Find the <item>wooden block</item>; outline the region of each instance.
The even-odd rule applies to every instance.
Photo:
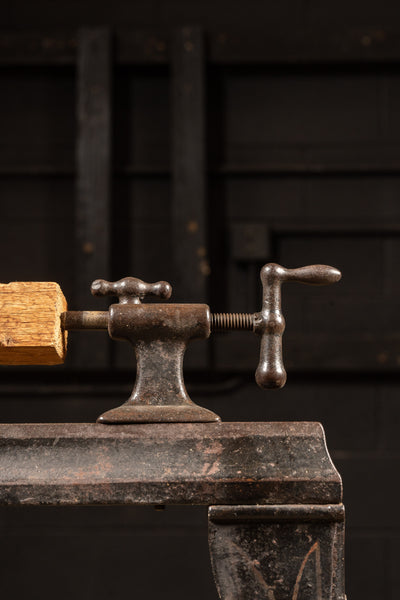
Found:
[[[52,282],[12,282],[8,284],[0,284],[0,364],[15,365],[51,365],[63,363],[65,359],[67,344],[67,332],[61,329],[60,314],[67,310],[67,303],[59,284]]]

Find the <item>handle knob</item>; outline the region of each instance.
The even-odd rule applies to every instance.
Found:
[[[119,297],[119,304],[141,304],[141,300],[150,295],[158,296],[164,299],[170,298],[172,291],[172,287],[167,281],[161,281],[154,283],[147,283],[137,278],[131,277],[127,277],[114,282],[110,282],[102,279],[98,279],[93,282],[91,286],[91,294],[97,296],[104,296],[109,295]]]
[[[281,284],[286,281],[295,281],[306,284],[315,285],[327,285],[339,281],[341,277],[340,271],[333,267],[325,265],[312,265],[294,269],[287,269],[275,263],[268,263],[261,270],[260,276],[263,288],[263,301],[261,313],[255,314],[254,331],[261,335],[260,361],[256,371],[256,381],[260,388],[280,388],[284,386],[286,381],[286,373],[282,358],[282,337],[285,327],[285,320],[281,311]]]

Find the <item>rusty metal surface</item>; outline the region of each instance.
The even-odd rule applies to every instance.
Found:
[[[208,305],[194,304],[141,305],[133,304],[115,304],[110,307],[109,332],[112,339],[128,340],[134,347],[137,365],[137,370],[135,386],[129,400],[122,406],[107,412],[100,416],[98,421],[102,423],[159,422],[209,422],[221,420],[216,414],[193,403],[187,393],[183,378],[183,357],[190,340],[208,338],[210,331],[210,314]]]
[[[285,327],[285,320],[281,311],[281,284],[286,281],[293,281],[313,285],[325,285],[334,283],[340,280],[342,274],[336,269],[326,265],[312,265],[295,269],[287,269],[275,263],[265,264],[261,271],[260,276],[263,288],[263,304],[261,312],[254,315],[254,331],[261,336],[260,361],[256,371],[256,381],[259,386],[266,389],[284,387],[286,380],[286,372],[283,364],[282,353],[282,337]]]
[[[322,521],[326,520],[339,522],[344,521],[344,506],[341,504],[316,504],[312,505],[308,504],[265,505],[213,506],[209,506],[209,519],[214,523],[224,524],[262,522],[278,522]]]
[[[281,286],[284,281],[292,281],[316,285],[332,284],[341,278],[341,273],[335,268],[325,265],[313,265],[295,269],[287,269],[275,263],[268,263],[262,268],[260,273],[263,289],[263,304],[261,312],[252,314],[242,313],[211,313],[207,304],[162,304],[142,305],[141,301],[149,295],[167,299],[172,295],[172,286],[167,282],[147,283],[131,276],[114,282],[99,279],[92,282],[91,291],[94,296],[117,296],[120,303],[111,305],[108,312],[67,312],[62,315],[62,324],[65,329],[101,329],[108,325],[109,336],[115,340],[127,340],[132,344],[136,355],[137,370],[135,386],[129,399],[121,406],[102,414],[97,420],[104,424],[174,422],[212,422],[221,420],[218,415],[193,403],[187,394],[183,378],[183,358],[188,344],[191,340],[208,338],[211,332],[238,329],[252,331],[261,336],[260,359],[256,372],[256,382],[263,389],[283,387],[286,381],[286,373],[282,358],[282,337],[285,327],[285,321],[281,311]]]
[[[92,294],[100,296],[109,295],[118,297],[120,303],[111,305],[109,309],[108,329],[111,339],[129,341],[133,346],[135,352],[137,368],[135,385],[131,396],[123,405],[100,415],[98,422],[106,424],[174,422],[213,422],[221,420],[218,415],[193,403],[187,393],[183,378],[183,360],[185,351],[189,342],[196,339],[206,339],[210,334],[210,310],[206,304],[160,304],[142,305],[141,301],[148,295],[152,295],[167,299],[171,296],[172,288],[168,282],[160,281],[152,284],[133,277],[128,277],[115,282],[97,280],[93,282],[91,288]]]
[[[340,600],[345,600],[344,583],[344,508],[342,504],[330,505],[222,506],[210,506],[209,511],[209,541],[211,558],[215,580],[221,600]]]
[[[68,311],[61,314],[61,326],[66,330],[100,330],[108,328],[108,323],[109,315],[108,311]]]
[[[34,424],[0,425],[0,504],[278,504],[307,503],[318,504],[339,503],[341,499],[341,480],[329,457],[322,427],[317,423],[216,423],[111,425],[91,424]]]
[[[138,278],[132,277],[126,277],[115,282],[110,282],[103,279],[94,280],[91,286],[91,293],[95,296],[114,296],[119,298],[119,304],[140,304],[143,299],[150,295],[165,299],[171,298],[172,290],[171,285],[165,281],[159,281],[155,283],[147,283]]]
[[[254,314],[248,313],[211,313],[211,327],[212,331],[216,331],[243,330],[253,331],[254,327]]]

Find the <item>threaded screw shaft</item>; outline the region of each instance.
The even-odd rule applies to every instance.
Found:
[[[212,331],[242,330],[252,331],[254,324],[254,314],[248,313],[211,313],[211,327]]]

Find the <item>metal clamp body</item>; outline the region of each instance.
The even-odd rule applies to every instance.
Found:
[[[98,421],[102,423],[143,422],[184,422],[219,421],[219,417],[210,411],[194,404],[188,396],[183,379],[183,357],[189,341],[208,338],[210,334],[210,311],[208,306],[203,304],[132,304],[111,304],[109,311],[108,331],[111,338],[117,340],[127,340],[133,345],[136,357],[137,369],[135,386],[129,400],[122,406],[107,412],[100,416]]]

